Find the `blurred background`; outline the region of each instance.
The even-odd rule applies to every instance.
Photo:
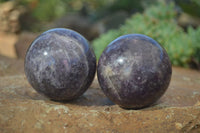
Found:
[[[72,29],[80,33],[85,37],[86,37],[94,49],[95,53],[98,58],[106,46],[113,40],[122,35],[127,34],[136,33],[148,35],[160,43],[167,51],[174,66],[188,67],[200,70],[200,0],[143,0],[65,0],[0,0],[0,56],[3,57],[15,58],[23,60],[27,49],[36,36],[49,29],[59,27]]]

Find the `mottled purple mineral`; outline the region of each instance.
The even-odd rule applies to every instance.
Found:
[[[46,96],[51,99],[56,100],[71,100],[83,94],[87,89],[93,81],[96,69],[96,58],[86,39],[78,33],[74,31],[68,29],[60,28],[55,28],[57,29],[52,29],[45,32],[39,36],[33,41],[28,50],[26,54],[25,61],[25,73],[27,78],[29,82],[36,91]]]
[[[150,105],[159,99],[164,93],[168,87],[171,78],[172,70],[170,61],[168,56],[166,52],[156,41],[149,37],[144,35],[138,34],[128,34],[130,35],[125,35],[118,38],[109,44],[102,54],[99,60],[97,69],[98,79],[101,87],[106,96],[112,101],[120,106],[124,108],[142,108]]]

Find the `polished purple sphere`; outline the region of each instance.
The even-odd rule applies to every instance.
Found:
[[[156,41],[149,37],[144,35],[138,34],[128,34],[120,37],[110,43],[104,51],[101,56],[99,60],[97,69],[98,79],[101,87],[105,95],[112,101],[120,106],[124,108],[142,108],[151,105],[161,97],[167,89],[170,82],[172,71],[171,64],[168,56],[166,52]]]
[[[39,36],[33,41],[28,50],[26,54],[25,61],[25,73],[28,80],[32,87],[38,92],[46,96],[51,99],[56,100],[71,100],[83,94],[87,89],[93,81],[96,69],[96,58],[86,39],[78,33],[74,31],[68,29],[60,28],[55,28],[57,29],[52,29],[45,32]]]

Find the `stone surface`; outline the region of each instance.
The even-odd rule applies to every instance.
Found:
[[[0,55],[0,77],[7,76],[9,76],[18,74],[22,74],[24,71],[23,67],[24,68],[23,60],[18,60],[10,58],[3,56]]]
[[[113,102],[123,107],[128,108],[140,108],[145,107],[150,105],[159,99],[163,95],[167,88],[169,84],[171,77],[172,70],[171,69],[171,64],[168,56],[166,52],[156,41],[149,37],[144,35],[138,34],[131,34],[122,36],[111,42],[104,51],[99,59],[97,71],[99,83],[105,95],[109,97]]]
[[[105,97],[98,84],[97,80],[96,78],[90,88],[79,99],[69,102],[54,102],[37,93],[28,83],[23,72],[14,74],[14,73],[2,76],[0,76],[0,132],[5,133],[16,133],[27,132],[31,133],[40,132],[46,133],[53,132],[80,132],[84,133],[93,132],[99,133],[110,132],[117,133],[160,132],[164,133],[175,132],[191,132],[195,133],[200,132],[200,72],[198,71],[174,67],[173,70],[172,79],[169,88],[161,99],[155,104],[150,107],[139,110],[125,110],[114,104]],[[16,64],[24,64],[19,61],[15,61]],[[8,59],[3,61],[7,63]],[[8,61],[15,63],[13,61]]]
[[[26,55],[25,60],[25,73],[29,82],[33,87],[36,90],[40,93],[43,94],[51,99],[58,100],[70,100],[78,97],[84,93],[87,90],[94,78],[95,73],[96,69],[96,60],[95,56],[86,39],[82,36],[76,32],[68,29],[60,28],[55,28],[57,29],[52,29],[45,32],[35,39],[29,48]]]
[[[85,133],[92,132],[102,133],[107,132],[119,133],[158,132],[166,133],[173,132],[187,132],[196,133],[200,132],[200,73],[199,71],[173,67],[172,79],[169,88],[160,100],[150,107],[139,110],[125,110],[114,104],[104,95],[99,86],[96,77],[89,89],[79,99],[69,102],[55,102],[50,100],[39,94],[29,85],[23,72],[23,61],[19,60],[15,60],[0,56],[0,67],[7,66],[3,69],[0,69],[0,133],[13,133],[30,132],[28,133],[42,132],[46,133],[53,132],[81,132]]]
[[[8,1],[6,2],[1,2],[0,5],[0,54],[6,56],[14,58],[18,57],[17,56],[15,48],[15,44],[18,38],[18,35],[15,33],[17,33],[21,30],[20,23],[20,18],[26,11],[26,9],[22,6],[17,5],[16,2],[17,1]]]
[[[24,59],[28,48],[30,45],[39,34],[37,33],[26,32],[22,32],[19,36],[15,44],[16,53],[18,58],[23,59]]]
[[[15,33],[20,31],[20,21],[19,23],[20,16],[26,12],[25,8],[21,6],[17,6],[15,2],[16,1],[10,1],[2,3],[0,5],[0,31],[3,32]]]
[[[178,21],[177,19],[179,25],[185,28],[187,28],[189,26],[197,27],[200,26],[200,18],[199,17],[195,17],[190,15],[186,13],[180,13],[182,14],[178,17]]]
[[[15,43],[17,42],[18,36],[18,35],[10,33],[8,33],[0,32],[0,54],[6,56],[14,58],[18,57],[17,56],[15,48]]]

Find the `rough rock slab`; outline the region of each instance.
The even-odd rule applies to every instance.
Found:
[[[18,35],[10,33],[6,33],[0,32],[0,54],[6,56],[13,58],[16,58],[17,57],[15,48],[15,44],[18,38]]]
[[[0,4],[0,31],[5,32],[14,33],[19,32],[21,27],[20,26],[20,17],[26,12],[27,12],[25,8],[25,7],[17,5],[17,2],[15,1],[9,1],[1,3]]]
[[[38,33],[26,32],[22,32],[19,36],[19,37],[16,43],[15,44],[16,53],[18,58],[23,59],[25,59],[26,52],[31,43],[34,41],[39,34]]]
[[[160,132],[164,133],[177,132],[200,132],[200,72],[193,70],[173,67],[172,81],[165,95],[156,103],[150,107],[139,110],[125,110],[114,104],[105,97],[101,91],[96,78],[92,85],[85,94],[75,101],[67,102],[59,102],[51,101],[35,92],[28,83],[23,72],[17,74],[11,73],[7,75],[0,76],[0,133],[17,133],[26,132],[30,133],[41,132],[47,133],[51,132],[55,133],[70,132],[70,133],[77,132],[86,133],[90,132],[105,133],[105,132],[112,133],[136,133],[140,132],[149,133]]]
[[[8,76],[12,75],[23,74],[24,72],[24,65],[23,60],[18,60],[10,58],[9,58],[5,56],[0,55],[0,77],[3,76]]]

